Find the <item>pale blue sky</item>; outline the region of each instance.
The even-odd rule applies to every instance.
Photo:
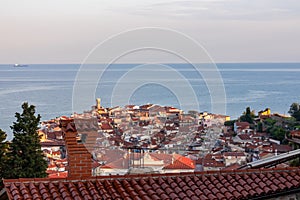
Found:
[[[163,27],[178,30],[192,37],[202,44],[216,62],[300,62],[300,0],[191,0],[187,1],[167,0],[129,0],[125,1],[117,0],[34,0],[0,0],[0,63],[79,63],[83,60],[93,47],[110,36],[129,29],[146,26]]]

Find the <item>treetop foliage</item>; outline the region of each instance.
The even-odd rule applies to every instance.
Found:
[[[255,115],[254,111],[251,111],[250,107],[247,107],[246,110],[240,118],[240,121],[245,122],[249,122],[247,123],[253,124]]]
[[[26,102],[22,104],[23,113],[15,113],[16,120],[11,127],[14,137],[8,149],[7,156],[7,161],[5,164],[6,170],[4,170],[3,178],[29,178],[46,177],[47,163],[41,150],[40,139],[38,134],[39,124],[41,117],[40,115],[35,116],[35,106],[30,105]]]
[[[292,103],[288,112],[293,117],[298,121],[300,121],[300,107],[299,103]]]

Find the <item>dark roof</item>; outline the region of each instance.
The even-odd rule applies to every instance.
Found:
[[[300,169],[296,168],[286,168],[282,169],[271,169],[227,171],[192,173],[170,174],[149,174],[120,176],[98,177],[83,180],[65,179],[24,179],[4,180],[5,188],[9,199],[104,199],[177,199],[247,199],[256,197],[265,198],[278,194],[282,194],[300,189]]]
[[[41,146],[44,147],[59,146],[65,146],[65,141],[61,140],[50,140],[46,141],[40,142]]]
[[[247,134],[241,134],[237,136],[242,140],[251,140],[250,136]]]
[[[244,129],[250,126],[251,125],[247,122],[235,122],[236,126],[237,126],[241,129]]]
[[[287,152],[292,151],[292,147],[288,145],[281,145],[273,143],[272,145],[273,151],[274,153],[276,149],[277,151],[278,152],[283,153]]]
[[[224,152],[224,154],[222,155],[227,156],[234,156],[232,157],[239,156],[245,156],[245,153],[243,152]]]
[[[220,168],[225,167],[225,164],[223,162],[217,161],[214,159],[203,159],[203,166],[206,167],[213,167]]]

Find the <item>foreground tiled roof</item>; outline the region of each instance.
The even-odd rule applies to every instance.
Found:
[[[145,200],[158,199],[240,199],[258,198],[262,199],[280,194],[299,191],[300,187],[300,169],[295,168],[273,169],[240,171],[190,173],[172,174],[157,174],[97,177],[83,180],[65,179],[58,180],[44,179],[29,179],[7,180],[4,181],[7,194],[10,199],[91,199],[141,199]]]

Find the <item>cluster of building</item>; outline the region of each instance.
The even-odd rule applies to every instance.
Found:
[[[67,176],[67,172],[66,168],[68,164],[68,162],[66,156],[65,148],[65,144],[63,136],[63,132],[59,126],[59,119],[52,120],[41,122],[41,127],[39,131],[40,139],[41,137],[41,142],[42,150],[48,162],[48,165],[47,172],[50,178],[62,177],[66,177]]]
[[[258,133],[246,122],[235,122],[234,128],[224,126],[224,122],[230,120],[229,116],[215,114],[204,112],[190,111],[186,113],[177,108],[150,104],[140,106],[128,105],[124,107],[104,108],[100,105],[100,99],[97,99],[97,103],[90,111],[80,114],[76,113],[69,117],[64,116],[51,120],[43,122],[40,131],[42,149],[48,160],[48,171],[49,177],[56,177],[67,176],[70,163],[70,149],[78,149],[74,143],[83,145],[90,154],[93,176],[105,175],[141,173],[167,173],[190,172],[209,170],[236,169],[248,162],[285,152],[290,151],[291,147],[280,144],[276,141],[269,139],[267,133]],[[76,139],[65,141],[69,133],[75,133]],[[272,116],[272,113],[261,113],[261,117]]]
[[[269,118],[277,121],[277,123],[282,123],[279,121],[284,121],[288,116],[277,114],[278,113],[272,114],[270,109],[268,108],[258,113],[258,117],[254,121],[254,125],[247,122],[240,122],[238,121],[234,122],[233,126],[225,126],[222,133],[218,139],[218,143],[215,148],[212,149],[212,153],[207,154],[203,159],[204,160],[203,164],[204,170],[218,170],[237,169],[243,165],[247,163],[278,155],[282,153],[286,153],[292,150],[292,146],[288,145],[281,144],[280,141],[272,139],[269,134],[265,131],[265,127],[262,127],[262,131],[258,132],[256,127],[258,123],[264,124],[263,121]],[[287,167],[290,166],[286,163],[281,163],[279,167]]]

